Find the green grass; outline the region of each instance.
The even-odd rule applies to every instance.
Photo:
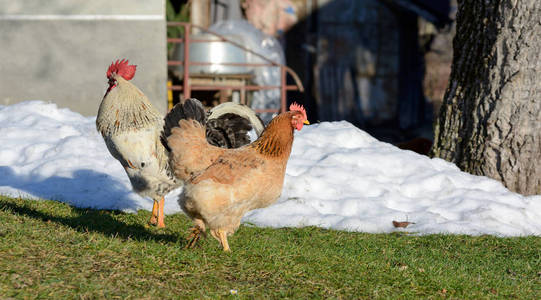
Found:
[[[135,298],[140,299],[179,298],[369,298],[403,299],[426,298],[484,299],[493,298],[541,299],[541,237],[499,238],[488,236],[473,237],[454,235],[409,236],[404,234],[368,234],[309,228],[270,229],[242,226],[229,240],[233,253],[222,253],[218,243],[210,235],[200,243],[200,247],[188,250],[183,249],[190,221],[182,214],[166,216],[166,229],[148,228],[144,226],[150,215],[146,210],[136,214],[75,208],[55,201],[35,201],[0,197],[0,298],[37,298],[60,299],[71,298],[94,299]],[[237,290],[237,295],[231,295],[230,290]]]

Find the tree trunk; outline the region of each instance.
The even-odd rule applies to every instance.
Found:
[[[541,19],[541,0],[509,0],[469,1],[459,0],[458,6],[456,35],[453,42],[454,53],[451,76],[435,128],[435,138],[432,154],[452,162],[465,171],[473,174],[488,176],[501,181],[511,190],[524,194],[541,194],[541,79]]]

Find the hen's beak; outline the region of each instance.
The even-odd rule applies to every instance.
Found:
[[[307,125],[310,125],[309,121],[307,120],[306,119],[303,123]]]

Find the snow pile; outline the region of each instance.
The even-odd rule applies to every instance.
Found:
[[[368,232],[390,232],[402,229],[393,228],[392,220],[416,222],[404,230],[423,234],[436,233],[491,234],[504,236],[541,235],[541,196],[526,197],[510,192],[498,182],[489,178],[470,175],[462,172],[454,165],[439,159],[432,159],[380,142],[345,121],[306,126],[296,136],[292,154],[288,165],[286,180],[282,197],[273,206],[249,212],[243,220],[257,225],[274,227],[311,225],[337,229]],[[140,197],[131,191],[130,184],[120,164],[110,156],[102,139],[95,129],[95,117],[86,118],[69,110],[39,101],[30,101],[10,106],[0,106],[0,194],[23,197],[53,199],[77,206],[101,209],[118,209],[131,212],[141,209],[151,210],[152,201]],[[181,211],[175,197],[179,190],[167,195],[165,209],[167,214]]]

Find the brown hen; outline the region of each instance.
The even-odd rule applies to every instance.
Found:
[[[183,210],[193,221],[191,240],[188,246],[192,248],[208,225],[212,235],[221,243],[224,251],[230,251],[227,236],[233,234],[239,226],[242,217],[247,211],[268,206],[278,199],[282,191],[287,161],[290,155],[294,136],[294,129],[301,130],[304,124],[308,124],[304,107],[293,103],[288,112],[283,113],[274,118],[256,141],[248,145],[235,149],[224,149],[210,145],[205,138],[205,126],[194,120],[180,120],[179,127],[171,128],[171,135],[166,139],[171,150],[169,157],[175,176],[185,182],[184,192],[179,198],[179,203]]]

